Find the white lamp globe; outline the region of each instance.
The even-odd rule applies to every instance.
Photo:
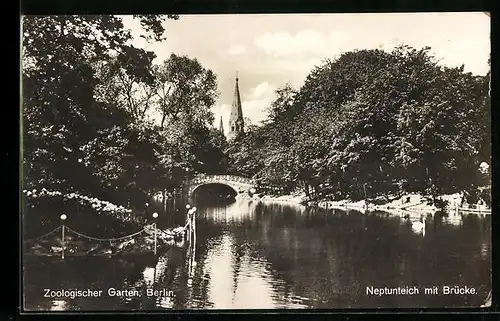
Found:
[[[60,219],[64,221],[65,219],[66,221],[67,216],[64,214],[63,213],[60,217]]]
[[[186,206],[186,209],[190,209],[191,207],[188,203]]]
[[[158,217],[158,213],[156,212],[152,214],[153,218],[157,218]]]

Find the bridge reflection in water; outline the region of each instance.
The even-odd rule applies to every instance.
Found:
[[[197,225],[197,240],[194,253],[185,248],[173,248],[159,257],[155,264],[138,256],[105,259],[88,257],[74,258],[62,262],[44,258],[45,262],[33,261],[26,265],[26,307],[33,310],[49,310],[55,307],[66,310],[105,310],[213,308],[281,308],[415,307],[480,306],[491,288],[491,217],[464,216],[459,224],[450,224],[444,219],[428,219],[426,236],[414,233],[403,218],[388,216],[382,213],[364,214],[354,211],[347,212],[238,200],[231,202],[196,200],[198,210]],[[173,290],[174,297],[106,298],[44,298],[41,288],[84,288],[105,289],[109,287],[143,289],[154,280],[156,289]],[[366,295],[366,286],[440,286],[462,284],[476,288],[479,294],[471,296],[453,296],[427,295],[379,297]]]

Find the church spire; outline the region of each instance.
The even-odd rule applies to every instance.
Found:
[[[236,72],[235,84],[235,88],[232,106],[229,121],[229,133],[228,135],[230,139],[235,136],[239,133],[243,133],[244,123],[243,114],[242,110],[241,99],[239,89],[239,82],[238,73]]]
[[[221,115],[220,120],[219,130],[223,135],[224,133],[224,129],[223,124],[222,117]]]

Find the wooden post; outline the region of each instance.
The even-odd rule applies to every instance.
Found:
[[[192,216],[193,233],[193,250],[194,252],[194,247],[196,243],[196,226],[195,215],[195,211],[193,211]]]
[[[192,243],[193,227],[191,214],[187,214],[189,215],[189,240],[190,244]]]
[[[162,189],[162,209],[164,213],[165,217],[166,215],[166,193],[165,189]]]
[[[164,190],[165,194],[165,198],[164,209],[163,208],[165,216],[169,215],[167,211],[170,199],[168,191],[165,188]],[[170,222],[170,221],[171,220],[167,221]]]
[[[174,187],[173,192],[173,207],[175,213],[176,203],[175,205],[176,201],[176,190]]]
[[[185,231],[186,237],[187,239],[189,236],[189,242],[191,239],[191,227],[192,229],[190,215],[191,211],[190,209],[191,207],[188,203],[186,206],[187,212],[186,221],[186,225],[188,229],[188,230]]]
[[[156,223],[153,224],[154,228],[154,253],[156,256],[157,252],[157,238],[156,227]]]
[[[191,265],[191,269],[190,273],[192,278],[194,275],[194,270],[196,263],[195,259],[196,255],[196,232],[195,227],[196,229],[196,224],[194,220],[194,214],[193,216],[193,240],[191,245],[190,243],[191,251],[191,255],[190,260],[191,262],[190,267]]]
[[[157,235],[156,224],[156,220],[153,224],[154,232],[154,255],[158,254],[157,253]],[[154,214],[152,215],[155,220],[158,216],[159,215],[155,212],[156,213],[152,213]]]
[[[61,237],[62,255],[62,259],[65,259],[65,228],[64,221],[66,220],[67,216],[64,214],[63,213],[60,217],[60,218],[62,221],[62,233]]]
[[[62,239],[61,237],[62,241],[62,259],[66,258],[65,257],[65,252],[64,254],[65,250],[65,225],[62,225]]]

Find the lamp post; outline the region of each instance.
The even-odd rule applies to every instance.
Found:
[[[185,172],[185,187],[188,188],[189,180],[189,168],[187,167],[184,168]]]
[[[156,218],[158,217],[158,213],[154,212],[152,215],[153,219],[155,219],[154,224],[153,222],[154,234],[154,253],[156,256],[157,252],[157,239],[156,222]]]
[[[189,230],[189,234],[191,231],[191,227],[189,213],[190,215],[190,210],[191,206],[189,204],[185,204],[187,205],[185,206],[188,211],[187,212],[185,224],[184,236],[187,237],[188,235],[188,228]]]
[[[191,210],[192,211],[191,216],[191,221],[193,228],[193,244],[197,243],[196,242],[196,228],[195,213],[197,209],[196,207],[192,207]]]
[[[191,236],[192,234],[195,240],[196,238],[195,230],[196,226],[195,225],[194,214],[196,211],[197,210],[196,207],[193,207],[189,209],[187,217],[187,221],[189,226],[189,240],[191,243]]]
[[[165,216],[167,215],[167,202],[168,198],[167,193],[165,188],[163,188],[162,191],[162,209]]]
[[[188,203],[186,207],[188,210],[187,215],[187,219],[189,226],[189,243],[188,256],[189,254],[188,261],[188,286],[191,286],[192,282],[193,270],[193,255],[194,255],[193,251],[192,234],[194,234],[194,232],[192,220],[192,213],[194,213],[195,207],[191,207]]]
[[[196,212],[196,207],[192,207],[188,212],[188,216],[190,224],[190,226],[193,226],[193,221],[195,210]]]
[[[64,214],[63,213],[60,217],[60,218],[62,222],[62,233],[61,237],[62,249],[62,259],[66,258],[65,257],[65,228],[64,221],[66,220],[67,216]]]

